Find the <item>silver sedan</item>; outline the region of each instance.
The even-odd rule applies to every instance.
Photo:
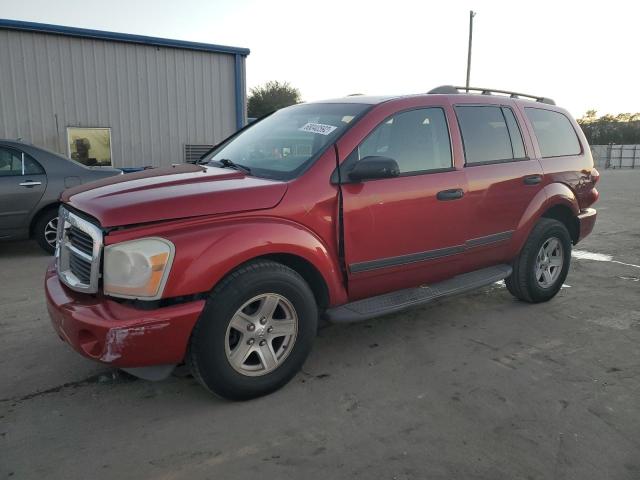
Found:
[[[87,167],[58,154],[23,142],[8,140],[0,140],[0,240],[34,238],[45,251],[53,253],[56,239],[58,203],[61,192],[67,188],[115,175],[123,174],[121,170],[108,167]]]

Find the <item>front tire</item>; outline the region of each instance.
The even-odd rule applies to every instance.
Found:
[[[270,393],[280,388],[290,381],[301,368],[309,353],[317,331],[318,311],[313,293],[302,277],[293,270],[284,265],[271,261],[263,260],[249,263],[237,269],[224,279],[211,293],[204,310],[192,333],[187,359],[192,374],[207,389],[224,398],[232,400],[246,400]]]
[[[48,253],[53,254],[55,250],[57,233],[58,219],[58,209],[50,209],[41,214],[36,221],[33,228],[33,234],[34,238],[42,249]]]
[[[538,303],[547,301],[554,297],[561,288],[568,273],[571,257],[572,244],[570,235],[565,225],[555,219],[542,218],[535,225],[518,257],[513,261],[513,274],[504,281],[508,289],[516,298],[531,303]]]

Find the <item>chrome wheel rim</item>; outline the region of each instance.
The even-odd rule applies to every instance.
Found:
[[[289,300],[279,294],[271,293],[266,293],[254,297],[243,304],[232,317],[227,328],[225,338],[225,350],[227,359],[234,370],[246,376],[259,376],[267,374],[278,368],[288,356],[296,340],[298,327],[298,317],[294,307]]]
[[[564,250],[561,241],[555,237],[551,237],[544,242],[539,251],[536,258],[535,269],[535,275],[538,285],[543,288],[548,288],[554,285],[561,273],[564,261]]]
[[[55,247],[56,245],[58,225],[58,217],[55,217],[49,221],[46,225],[44,231],[44,236],[45,240],[50,246]]]

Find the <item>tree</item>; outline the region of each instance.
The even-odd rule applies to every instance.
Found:
[[[299,89],[292,87],[288,82],[270,81],[263,86],[252,88],[248,100],[248,116],[251,117],[259,118],[274,111],[294,104],[301,103],[301,95]]]
[[[597,111],[594,109],[589,109],[579,120],[578,118],[578,123],[583,124],[587,124],[592,123],[597,120]]]
[[[605,145],[610,143],[619,144],[636,144],[640,143],[640,113],[621,113],[616,115],[608,114],[598,117],[596,110],[588,110],[584,116],[577,120],[585,134],[589,143],[593,145]]]

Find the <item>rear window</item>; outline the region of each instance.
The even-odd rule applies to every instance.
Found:
[[[561,113],[548,110],[527,107],[525,110],[527,116],[533,127],[541,153],[541,157],[552,157],[577,155],[581,153],[581,147],[576,133],[571,123],[567,117]]]
[[[521,159],[525,157],[524,147],[522,137],[511,109],[497,106],[458,106],[455,108],[462,135],[466,162],[467,165],[480,164]]]

